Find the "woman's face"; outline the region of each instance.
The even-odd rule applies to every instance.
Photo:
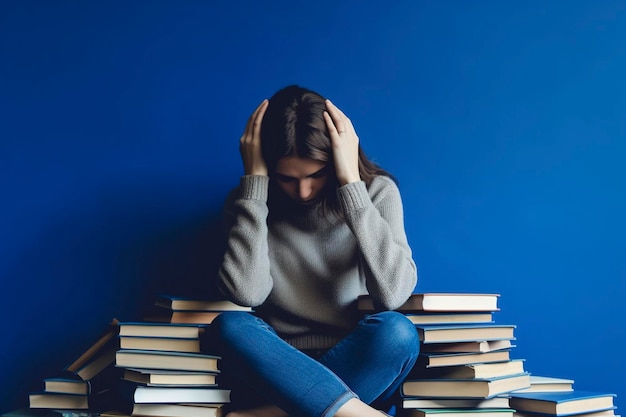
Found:
[[[289,156],[279,160],[274,172],[273,177],[281,188],[290,198],[299,203],[305,205],[312,205],[319,201],[323,189],[328,181],[329,169],[327,163],[311,159]]]

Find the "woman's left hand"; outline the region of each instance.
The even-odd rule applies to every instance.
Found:
[[[328,111],[324,111],[324,117],[331,139],[335,168],[338,181],[342,185],[361,180],[359,172],[358,160],[359,146],[359,139],[349,118],[329,100],[326,100],[326,106]]]

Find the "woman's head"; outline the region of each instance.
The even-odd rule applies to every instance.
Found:
[[[296,85],[291,85],[280,90],[271,97],[263,118],[261,129],[261,143],[262,153],[270,176],[292,200],[302,203],[323,200],[332,207],[336,207],[336,191],[337,181],[334,164],[331,140],[323,114],[327,110],[325,98],[313,91]],[[368,159],[359,146],[359,171],[361,179],[368,185],[375,175],[390,175]],[[296,180],[309,177],[312,196],[306,190],[296,189]],[[298,181],[306,186],[306,181]]]
[[[323,114],[326,109],[325,100],[322,96],[310,90],[294,85],[281,89],[270,98],[268,107],[263,118],[261,133],[261,141],[263,157],[271,173],[281,158],[289,156],[310,159],[326,163],[332,161],[331,143],[325,123]]]
[[[261,142],[263,157],[268,167],[269,175],[292,200],[302,204],[311,204],[326,198],[328,188],[332,188],[330,184],[335,182],[330,139],[323,116],[326,109],[325,100],[320,94],[298,86],[289,86],[279,91],[270,98],[268,107],[263,118],[261,133]]]

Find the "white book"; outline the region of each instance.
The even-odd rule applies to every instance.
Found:
[[[515,391],[516,393],[531,392],[556,392],[573,391],[573,385],[574,381],[570,379],[530,375],[530,387],[520,390]]]
[[[139,386],[135,389],[134,398],[134,403],[183,403],[196,404],[200,403],[211,404],[225,404],[230,402],[230,390],[215,388],[192,388],[170,387],[155,387]]]

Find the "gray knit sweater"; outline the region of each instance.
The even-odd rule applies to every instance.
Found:
[[[404,229],[403,209],[399,191],[393,180],[383,176],[375,177],[368,189],[363,181],[348,184],[337,189],[342,216],[322,212],[318,207],[301,209],[291,215],[269,216],[268,200],[269,178],[264,176],[243,176],[238,187],[231,193],[225,204],[225,217],[229,231],[225,255],[219,273],[219,287],[225,295],[239,304],[254,307],[258,315],[268,322],[287,342],[300,349],[325,349],[332,346],[352,330],[360,318],[355,301],[359,295],[369,293],[382,309],[396,309],[409,297],[417,281],[416,268]]]

